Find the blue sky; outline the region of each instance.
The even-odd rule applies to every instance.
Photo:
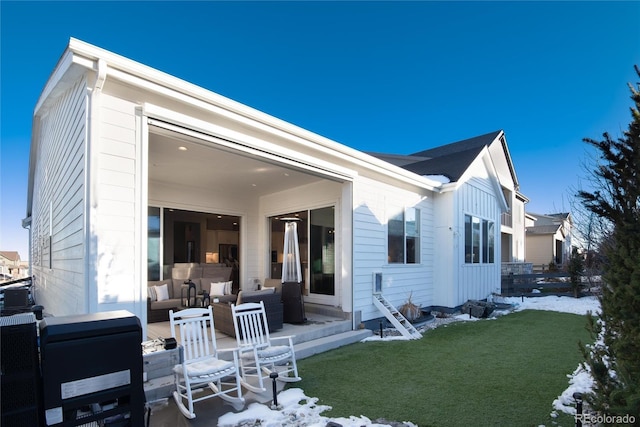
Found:
[[[640,63],[640,2],[218,2],[78,2],[0,2],[0,250],[18,250],[24,260],[28,258],[27,231],[20,227],[26,211],[27,176],[32,114],[40,93],[71,36],[158,69],[359,150],[406,154],[504,128],[522,192],[531,199],[527,211],[542,213],[570,210],[571,191],[580,185],[587,147],[581,140],[586,137],[599,138],[604,131],[618,137],[631,121],[628,82],[638,82],[633,66]]]

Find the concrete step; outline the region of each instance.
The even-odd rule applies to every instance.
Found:
[[[349,313],[344,313],[340,307],[330,306],[312,303],[305,302],[305,312],[307,315],[318,314],[325,316],[335,317],[333,318],[349,319],[350,317]]]
[[[323,322],[313,322],[313,321],[295,328],[287,328],[284,334],[289,335],[294,335],[293,343],[296,344],[314,340],[321,338],[338,334],[352,330],[351,329],[351,320],[341,320],[337,319]],[[275,333],[271,335],[276,336],[284,333],[280,332]]]
[[[307,357],[334,349],[360,341],[372,335],[372,331],[368,329],[364,329],[354,331],[350,330],[332,335],[320,337],[312,340],[302,342],[298,344],[294,344],[294,348],[296,353],[296,359],[303,359]]]

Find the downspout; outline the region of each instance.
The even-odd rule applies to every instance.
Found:
[[[96,79],[88,97],[88,108],[87,131],[85,142],[85,166],[84,189],[85,211],[84,226],[85,258],[85,281],[86,297],[85,306],[87,313],[98,312],[98,287],[99,283],[98,270],[99,259],[97,239],[94,235],[93,230],[97,200],[96,181],[93,176],[94,171],[97,170],[97,158],[94,154],[94,145],[99,141],[99,116],[98,109],[99,101],[107,74],[107,64],[105,60],[100,58],[96,64]]]

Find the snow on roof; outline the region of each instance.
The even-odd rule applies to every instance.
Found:
[[[450,183],[451,181],[447,176],[441,175],[422,175],[425,177],[434,181],[444,184]]]

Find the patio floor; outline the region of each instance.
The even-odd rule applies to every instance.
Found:
[[[272,337],[286,336],[290,335],[294,336],[294,344],[297,360],[361,340],[372,334],[370,330],[361,330],[353,331],[351,325],[352,321],[307,310],[306,315],[308,321],[304,324],[290,324],[284,323],[282,329],[271,334]],[[257,402],[269,405],[272,400],[271,388],[265,395],[242,391],[246,401],[244,408],[237,410],[232,406],[218,398],[209,399],[195,404],[195,412],[197,416],[194,420],[188,420],[181,414],[172,398],[162,399],[148,403],[151,410],[149,421],[149,427],[175,427],[190,426],[195,427],[216,426],[219,417],[230,411],[238,412],[252,403]],[[170,337],[171,333],[169,322],[147,324],[147,336],[148,340]],[[236,340],[216,330],[216,341],[219,349],[236,347]],[[285,383],[277,382],[278,391],[283,389]],[[300,376],[304,377],[304,372],[300,372]]]

